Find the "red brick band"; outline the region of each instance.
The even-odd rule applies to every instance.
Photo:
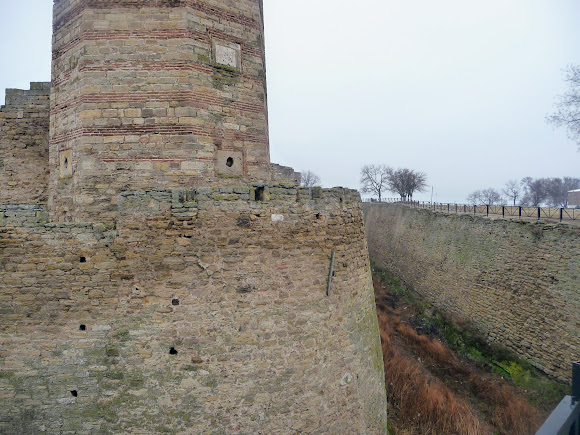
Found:
[[[209,5],[201,1],[195,0],[82,0],[78,5],[72,8],[66,13],[55,19],[53,26],[53,32],[58,31],[62,26],[78,17],[86,8],[97,9],[120,8],[163,8],[186,7],[213,17],[248,27],[261,30],[262,26],[261,23],[251,18],[238,13],[234,13],[224,9]],[[257,4],[259,0],[249,0]]]
[[[204,63],[189,61],[130,61],[102,62],[87,61],[80,65],[78,70],[79,72],[94,71],[197,71],[211,76],[215,72],[213,67]],[[60,76],[54,77],[52,81],[54,87],[57,87],[69,80],[71,76],[70,71]],[[245,74],[240,75],[243,81],[252,81],[258,86],[265,88],[265,84],[263,79]]]
[[[61,132],[52,136],[50,140],[50,144],[59,144],[83,137],[100,136],[104,137],[129,135],[138,136],[153,134],[166,135],[192,135],[213,138],[223,140],[241,141],[262,144],[268,144],[267,137],[262,134],[257,134],[227,129],[212,129],[204,127],[192,125],[160,124],[153,125],[130,125],[99,127],[90,127],[78,128]]]
[[[56,60],[74,48],[83,41],[118,40],[129,40],[133,39],[146,40],[158,40],[183,39],[194,40],[209,44],[211,36],[225,41],[241,44],[242,54],[247,56],[262,57],[262,50],[248,45],[238,38],[219,31],[209,30],[207,34],[186,29],[167,29],[165,30],[150,30],[146,31],[140,30],[110,30],[84,31],[74,38],[58,47],[53,49],[52,55],[52,59]]]
[[[131,157],[124,157],[112,158],[114,157],[101,158],[100,160],[104,162],[141,162],[145,161],[154,162],[175,162],[192,161],[192,160],[200,162],[213,162],[216,160],[213,158],[207,158],[199,157],[195,158],[178,156],[172,157],[168,157],[154,156],[150,157],[146,156],[135,156]],[[247,166],[268,166],[268,164],[263,162],[256,162],[246,161],[245,164]]]
[[[199,158],[192,159],[191,157],[179,156],[170,157],[152,156],[133,156],[131,157],[114,157],[101,158],[101,160],[105,162],[134,161],[140,161],[163,162],[180,162],[189,160],[204,161],[213,161],[213,159]]]
[[[264,104],[260,104],[245,102],[229,102],[225,99],[205,92],[185,91],[169,91],[165,92],[139,92],[117,93],[104,93],[88,94],[62,102],[53,106],[50,113],[54,114],[77,108],[82,104],[87,103],[120,103],[125,102],[129,103],[150,102],[169,102],[176,101],[184,104],[180,107],[194,107],[207,109],[209,105],[216,105],[229,108],[243,112],[247,112],[259,114],[266,114],[266,109]]]

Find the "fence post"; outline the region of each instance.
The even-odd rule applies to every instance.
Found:
[[[486,205],[486,216],[489,216],[489,205]]]
[[[519,217],[521,221],[522,212],[522,208],[523,207],[519,206]]]
[[[538,207],[537,219],[539,220],[541,216],[541,209],[542,208]]]
[[[560,208],[560,222],[562,222],[563,218],[563,208]]]
[[[505,216],[505,206],[502,206],[502,218],[506,217]]]
[[[448,202],[448,214],[450,211],[450,205]]]

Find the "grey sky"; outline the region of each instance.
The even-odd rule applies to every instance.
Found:
[[[460,0],[360,0],[355,3],[342,0],[264,0],[265,9],[271,155],[272,161],[317,173],[325,186],[359,187],[359,171],[362,164],[383,163],[395,167],[408,167],[426,172],[438,201],[462,202],[473,189],[492,187],[500,188],[509,178],[573,176],[580,177],[580,154],[565,134],[546,125],[543,117],[552,110],[555,95],[565,90],[561,71],[568,63],[580,64],[580,3],[576,0],[490,0],[483,2]],[[0,93],[5,88],[27,88],[29,82],[50,80],[51,0],[0,0]],[[429,200],[430,192],[415,197]]]

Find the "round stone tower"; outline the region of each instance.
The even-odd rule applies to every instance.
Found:
[[[239,185],[246,182],[269,181],[270,173],[262,5],[262,0],[219,1],[215,0],[55,0],[53,15],[53,53],[50,140],[50,167],[49,208],[54,221],[107,220],[116,212],[116,201],[120,192],[177,187]]]

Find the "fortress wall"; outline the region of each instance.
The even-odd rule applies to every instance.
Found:
[[[6,104],[0,107],[0,186],[0,204],[46,203],[48,192],[48,146],[49,102],[50,83],[31,83],[30,90],[7,89],[6,94]]]
[[[300,185],[301,181],[301,172],[296,172],[293,168],[277,164],[271,163],[272,180],[279,183],[288,183],[298,185]]]
[[[447,313],[471,322],[487,334],[490,341],[501,343],[547,373],[568,381],[571,377],[570,363],[580,359],[580,228],[566,225],[553,225],[489,219],[464,215],[449,215],[395,205],[379,204],[364,204],[365,219],[370,255],[374,262],[398,276],[435,306]]]
[[[386,401],[382,358],[366,244],[358,193],[343,189],[299,189],[272,185],[217,188],[126,193],[120,199],[116,226],[99,224],[37,224],[0,226],[0,428],[6,434],[43,432],[118,433],[127,431],[199,433],[386,433]],[[332,251],[336,252],[335,272],[329,297],[325,293]]]
[[[54,7],[53,63],[52,69],[51,144],[50,164],[53,169],[50,184],[50,208],[52,216],[58,221],[113,220],[118,194],[126,191],[152,188],[239,185],[242,181],[270,181],[268,129],[262,12],[259,1],[159,0],[57,0]]]

